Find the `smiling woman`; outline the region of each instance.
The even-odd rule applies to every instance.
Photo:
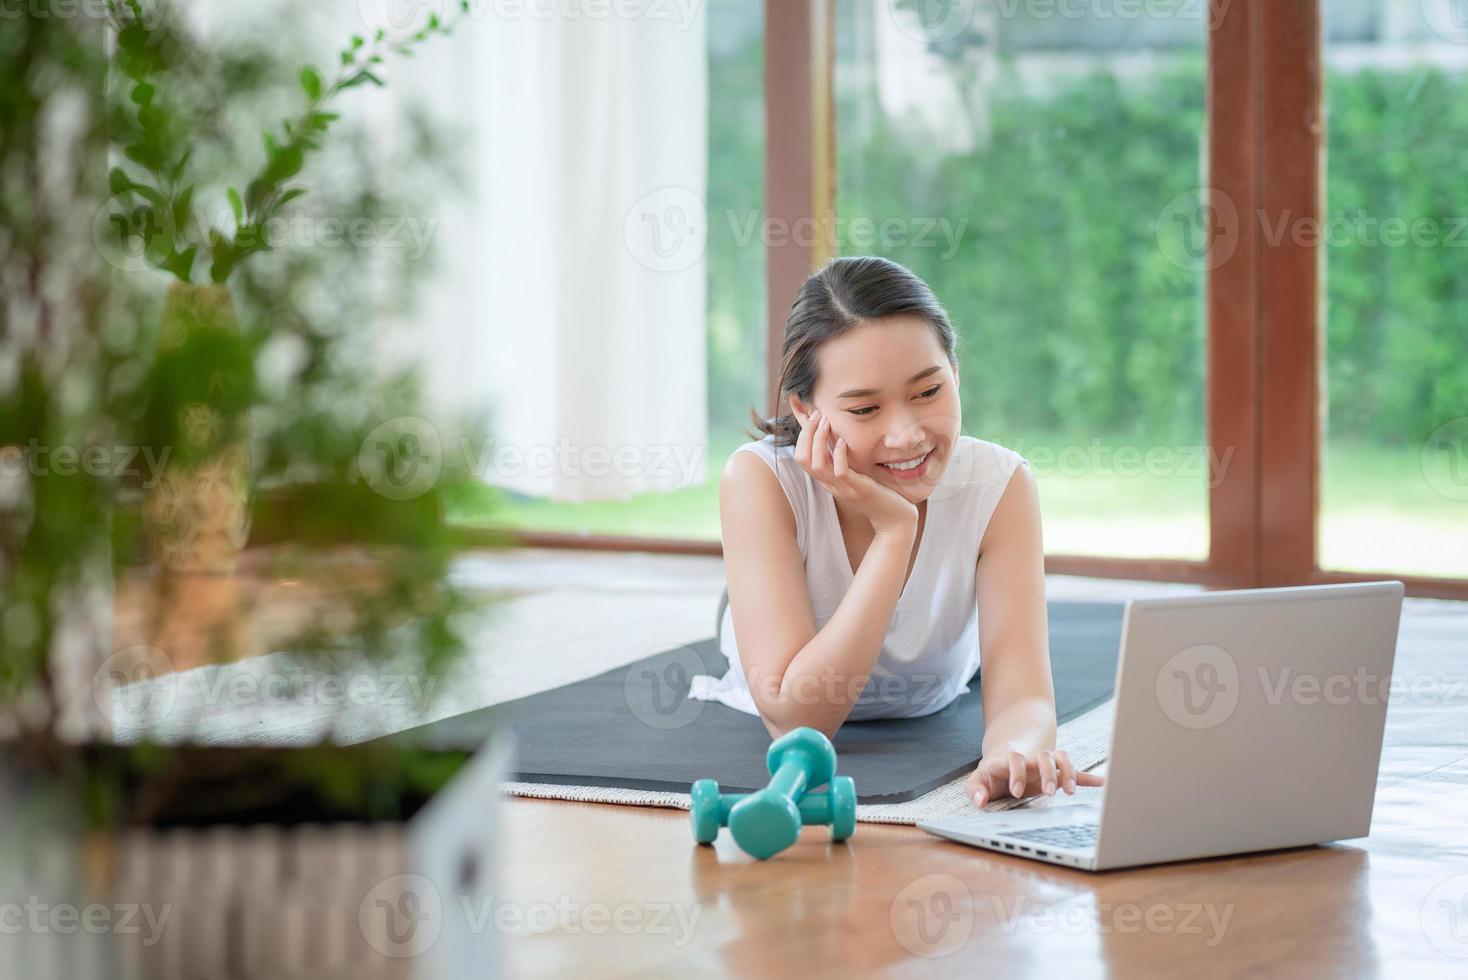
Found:
[[[1052,793],[1095,778],[1076,774],[1063,752],[1054,752],[1055,710],[1049,665],[1039,511],[1026,459],[1004,446],[962,434],[955,336],[946,312],[926,284],[904,267],[880,257],[834,259],[802,285],[786,323],[779,390],[791,413],[754,421],[764,437],[740,446],[727,462],[719,489],[729,603],[721,627],[721,645],[731,667],[723,677],[693,677],[689,694],[759,716],[772,736],[806,725],[832,735],[847,720],[916,717],[940,711],[961,694],[984,661],[985,755],[970,781],[969,792],[980,803],[1007,794]]]

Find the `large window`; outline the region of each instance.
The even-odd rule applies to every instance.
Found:
[[[926,279],[950,312],[960,335],[964,433],[1011,447],[1029,459],[1041,492],[1047,553],[1207,559],[1209,470],[1204,439],[1204,256],[1200,166],[1205,120],[1206,25],[1202,4],[927,4],[898,0],[857,0],[838,4],[836,71],[839,247],[843,254],[880,254],[904,263]]]
[[[1326,201],[1318,234],[1324,263],[1325,389],[1328,393],[1321,494],[1320,563],[1322,568],[1450,577],[1468,574],[1468,15],[1453,0],[1407,4],[1378,0],[1325,0]]]
[[[763,233],[764,169],[763,15],[761,5],[740,0],[712,0],[707,6],[709,133],[706,215],[707,311],[705,323],[689,323],[689,329],[706,329],[707,356],[706,375],[709,433],[704,480],[684,488],[592,503],[572,503],[505,492],[485,493],[455,506],[454,518],[468,524],[487,522],[520,530],[719,541],[718,482],[724,461],[744,440],[750,407],[764,409],[766,340],[764,237]],[[683,216],[669,213],[670,222]]]

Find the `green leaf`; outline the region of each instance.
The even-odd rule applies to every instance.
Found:
[[[176,183],[180,178],[191,156],[193,149],[190,145],[184,152],[173,168],[170,173],[170,180]]]
[[[160,209],[168,207],[168,202],[166,197],[159,191],[151,187],[142,184],[134,183],[131,189],[138,194]]]
[[[244,210],[243,203],[237,190],[232,186],[227,188],[227,196],[237,225],[243,222],[244,218]]]
[[[190,184],[174,198],[173,207],[175,226],[181,232],[187,225],[189,221],[194,185]]]
[[[301,68],[299,76],[301,85],[308,97],[313,100],[319,99],[322,93],[322,80],[314,68],[308,65]]]
[[[283,206],[291,201],[300,197],[307,193],[308,188],[298,187],[289,190],[282,194],[277,204],[277,208]]]
[[[159,133],[163,130],[167,116],[159,106],[145,105],[139,108],[137,115],[139,123],[146,133]]]
[[[364,40],[361,35],[353,35],[351,39],[351,46],[353,50],[355,50],[363,46]]]
[[[160,163],[156,152],[152,146],[142,142],[138,142],[124,146],[124,155],[130,160],[150,170],[159,169]]]
[[[111,193],[115,195],[125,193],[131,189],[132,183],[130,179],[122,169],[114,167],[109,171],[109,189]]]
[[[155,87],[151,84],[143,82],[136,85],[133,89],[130,97],[133,102],[141,107],[148,107],[151,103],[153,97],[155,93]]]
[[[184,283],[190,282],[192,278],[192,269],[197,251],[197,246],[192,246],[183,252],[174,252],[161,263],[162,267]]]
[[[118,229],[120,242],[125,248],[131,235],[131,224],[126,215],[115,212],[109,215],[109,222]]]
[[[368,70],[365,69],[350,77],[338,87],[343,90],[357,86],[365,82],[370,81],[379,86],[383,85],[382,80]]]

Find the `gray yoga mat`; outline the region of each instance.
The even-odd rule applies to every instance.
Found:
[[[759,719],[716,702],[695,701],[686,695],[693,674],[722,675],[729,665],[712,638],[649,656],[630,665],[545,692],[431,723],[393,737],[432,747],[472,748],[506,725],[513,729],[516,755],[512,780],[687,792],[694,779],[714,778],[726,792],[749,792],[768,783],[765,757],[771,738]],[[835,734],[839,773],[853,777],[861,803],[908,802],[971,769],[980,757],[983,717],[978,673],[969,682],[970,691],[939,712],[924,718],[847,722]],[[1118,603],[1052,602],[1047,607],[1058,720],[1065,722],[1111,697],[1124,606]]]

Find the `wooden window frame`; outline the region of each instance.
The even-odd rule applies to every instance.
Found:
[[[1321,217],[1323,132],[1320,0],[1233,0],[1209,31],[1206,92],[1209,191],[1232,205],[1209,213],[1235,216],[1238,227],[1209,226],[1209,248],[1231,235],[1230,255],[1207,273],[1206,436],[1223,471],[1209,471],[1209,557],[1204,561],[1046,554],[1046,573],[1197,583],[1209,588],[1246,588],[1391,579],[1402,580],[1409,595],[1468,599],[1468,580],[1322,570],[1317,562],[1322,429],[1320,245],[1285,237],[1270,245],[1256,215]],[[830,256],[829,222],[835,213],[835,0],[765,0],[766,218],[792,227],[801,220],[818,232],[812,236],[787,235],[767,248],[767,398],[773,410],[786,313],[802,280]],[[511,530],[509,540],[527,546],[721,555],[720,542]]]

